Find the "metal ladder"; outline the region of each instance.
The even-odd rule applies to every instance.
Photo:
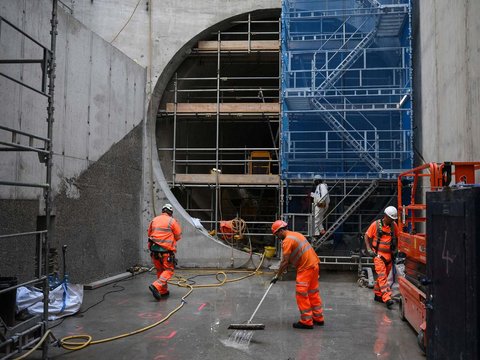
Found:
[[[382,172],[383,168],[375,158],[371,156],[368,150],[361,145],[361,142],[354,138],[350,132],[345,128],[335,116],[328,112],[323,112],[319,114],[333,130],[337,131],[346,143],[352,148],[359,153],[359,157],[366,162],[369,167],[373,170],[377,172]],[[325,106],[321,103],[315,98],[312,98],[311,101],[316,108],[320,110],[326,110]]]
[[[383,5],[377,0],[361,0],[358,2],[362,3],[367,6],[374,7],[380,7]]]
[[[344,213],[340,215],[334,223],[327,229],[325,233],[321,238],[316,241],[312,241],[312,245],[316,251],[341,225],[342,225],[350,215],[352,215],[357,209],[375,190],[378,186],[378,181],[374,179],[361,195],[356,198],[355,200]]]
[[[344,74],[346,70],[352,66],[355,61],[359,58],[365,48],[369,46],[375,37],[377,30],[375,26],[357,45],[342,61],[335,70],[330,73],[325,79],[315,90],[325,90],[329,88],[334,85],[337,80]]]
[[[334,86],[334,84],[345,72],[361,55],[364,49],[369,46],[375,37],[377,31],[377,27],[374,27],[343,60],[339,65],[316,89],[316,91],[325,90]],[[384,169],[375,158],[371,156],[367,149],[364,149],[359,141],[355,139],[345,127],[330,113],[326,112],[320,114],[321,116],[332,129],[338,132],[343,139],[348,145],[359,153],[360,159],[364,160],[370,168],[376,172],[380,172]],[[319,101],[314,96],[311,100],[312,105],[319,110],[326,110],[325,106]]]

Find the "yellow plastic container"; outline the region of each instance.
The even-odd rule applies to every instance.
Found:
[[[272,246],[266,246],[264,247],[265,253],[265,257],[268,258],[273,258],[275,254],[276,250],[276,248]]]

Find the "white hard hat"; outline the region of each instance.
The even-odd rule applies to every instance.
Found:
[[[170,204],[169,203],[165,204],[162,208],[162,211],[167,210],[172,213],[173,213],[173,206]]]
[[[397,210],[394,206],[388,206],[384,211],[385,214],[389,217],[394,220],[396,220],[398,219]]]

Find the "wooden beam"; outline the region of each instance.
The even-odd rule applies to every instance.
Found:
[[[219,109],[220,113],[280,113],[280,103],[221,103]],[[177,103],[177,113],[217,113],[217,103]],[[175,107],[175,103],[166,103],[166,112],[174,112]]]
[[[259,175],[237,174],[219,174],[219,184],[226,185],[280,185],[280,179],[279,175]],[[176,174],[175,178],[175,182],[181,184],[216,184],[216,174]]]
[[[255,40],[250,42],[250,50],[255,51],[279,51],[279,40]],[[242,41],[220,41],[220,51],[248,51],[248,40]],[[199,41],[197,50],[202,51],[217,51],[218,47],[218,41]]]

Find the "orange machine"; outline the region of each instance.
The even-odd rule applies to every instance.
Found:
[[[400,174],[398,178],[398,223],[399,229],[398,250],[406,255],[405,266],[405,277],[399,277],[398,282],[401,296],[400,313],[402,319],[407,320],[418,333],[419,346],[425,351],[426,347],[425,331],[426,327],[426,287],[428,280],[425,276],[427,263],[426,258],[426,243],[427,239],[426,228],[426,212],[425,195],[426,191],[439,191],[444,187],[450,185],[453,179],[453,184],[475,184],[475,172],[480,169],[480,162],[446,162],[444,163],[432,163],[426,164]]]

